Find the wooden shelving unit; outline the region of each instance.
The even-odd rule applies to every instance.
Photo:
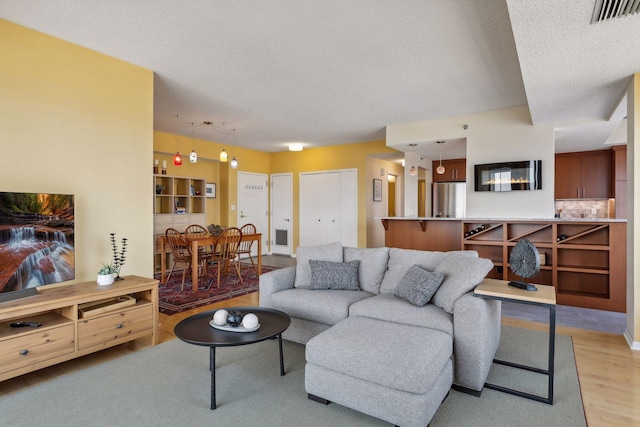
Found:
[[[544,260],[538,275],[528,280],[528,282],[555,286],[558,304],[622,312],[626,312],[626,224],[619,222],[576,222],[500,221],[484,222],[462,221],[462,248],[466,250],[476,250],[481,257],[491,259],[494,263],[494,267],[487,277],[504,280],[521,280],[510,271],[508,261],[512,249],[519,240],[526,238],[536,245]],[[486,228],[471,235],[466,234],[482,226]]]
[[[124,280],[116,282],[112,285],[100,286],[93,281],[68,285],[40,288],[37,295],[0,303],[0,381],[11,378],[107,348],[147,336],[151,336],[153,346],[158,343],[158,284],[156,280],[127,275]],[[96,302],[100,302],[101,310],[88,318],[83,318],[83,309]],[[40,327],[10,327],[13,322],[40,322]],[[127,305],[117,304],[123,300],[136,301]],[[112,307],[105,303],[109,300],[115,301]]]
[[[206,180],[199,178],[173,176],[154,174],[154,181],[154,230],[155,240],[154,263],[154,271],[160,272],[161,256],[166,257],[167,265],[171,265],[170,253],[160,254],[159,236],[164,235],[167,228],[173,228],[183,231],[191,224],[206,225],[205,209],[206,205]],[[159,195],[156,190],[157,184],[165,187]]]

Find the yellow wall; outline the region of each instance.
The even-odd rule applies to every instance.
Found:
[[[371,155],[391,152],[395,151],[386,146],[384,140],[335,146],[306,149],[300,152],[283,152],[271,154],[271,173],[293,173],[293,212],[295,226],[293,232],[293,250],[299,245],[299,174],[303,172],[349,169],[357,169],[358,193],[358,247],[367,247],[367,208],[372,198],[372,179],[377,176],[368,167],[368,160]]]
[[[70,193],[75,195],[75,215],[76,281],[95,280],[101,262],[111,262],[110,232],[115,232],[117,239],[128,237],[127,261],[121,273],[151,277],[152,273],[153,240],[152,203],[153,101],[153,75],[150,71],[34,31],[4,20],[0,20],[0,51],[3,57],[0,72],[0,117],[2,160],[0,171],[0,191]]]

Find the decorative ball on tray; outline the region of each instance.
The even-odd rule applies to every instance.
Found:
[[[231,311],[228,316],[227,319],[227,325],[233,327],[238,327],[242,323],[243,315],[238,311]]]
[[[258,325],[258,318],[255,314],[251,313],[247,313],[244,317],[242,321],[242,326],[248,329],[252,329],[257,327]]]
[[[226,325],[227,323],[227,319],[229,314],[226,310],[222,309],[215,311],[213,318],[213,322],[217,325],[219,326]]]

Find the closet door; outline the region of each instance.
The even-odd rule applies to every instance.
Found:
[[[358,243],[357,238],[357,230],[358,226],[357,217],[358,200],[357,195],[357,175],[355,170],[350,170],[346,171],[341,171],[340,194],[341,194],[340,205],[340,240],[344,246],[353,247],[357,247]]]
[[[357,184],[356,171],[352,170],[311,173],[300,174],[300,246],[306,246],[324,244],[339,241],[345,246],[357,246]]]
[[[340,172],[332,172],[328,173],[300,174],[300,246],[309,246],[340,241]]]

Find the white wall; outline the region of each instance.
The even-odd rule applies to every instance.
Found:
[[[554,213],[554,130],[552,126],[532,126],[527,106],[435,120],[387,126],[387,145],[400,150],[406,144],[414,142],[466,138],[467,152],[467,217],[486,218],[552,218]],[[530,191],[515,191],[506,193],[474,192],[474,165],[479,164],[520,160],[542,160],[542,190]],[[405,206],[411,205],[406,200],[414,194],[416,189],[407,188],[405,192]],[[462,128],[467,123],[468,129]]]

